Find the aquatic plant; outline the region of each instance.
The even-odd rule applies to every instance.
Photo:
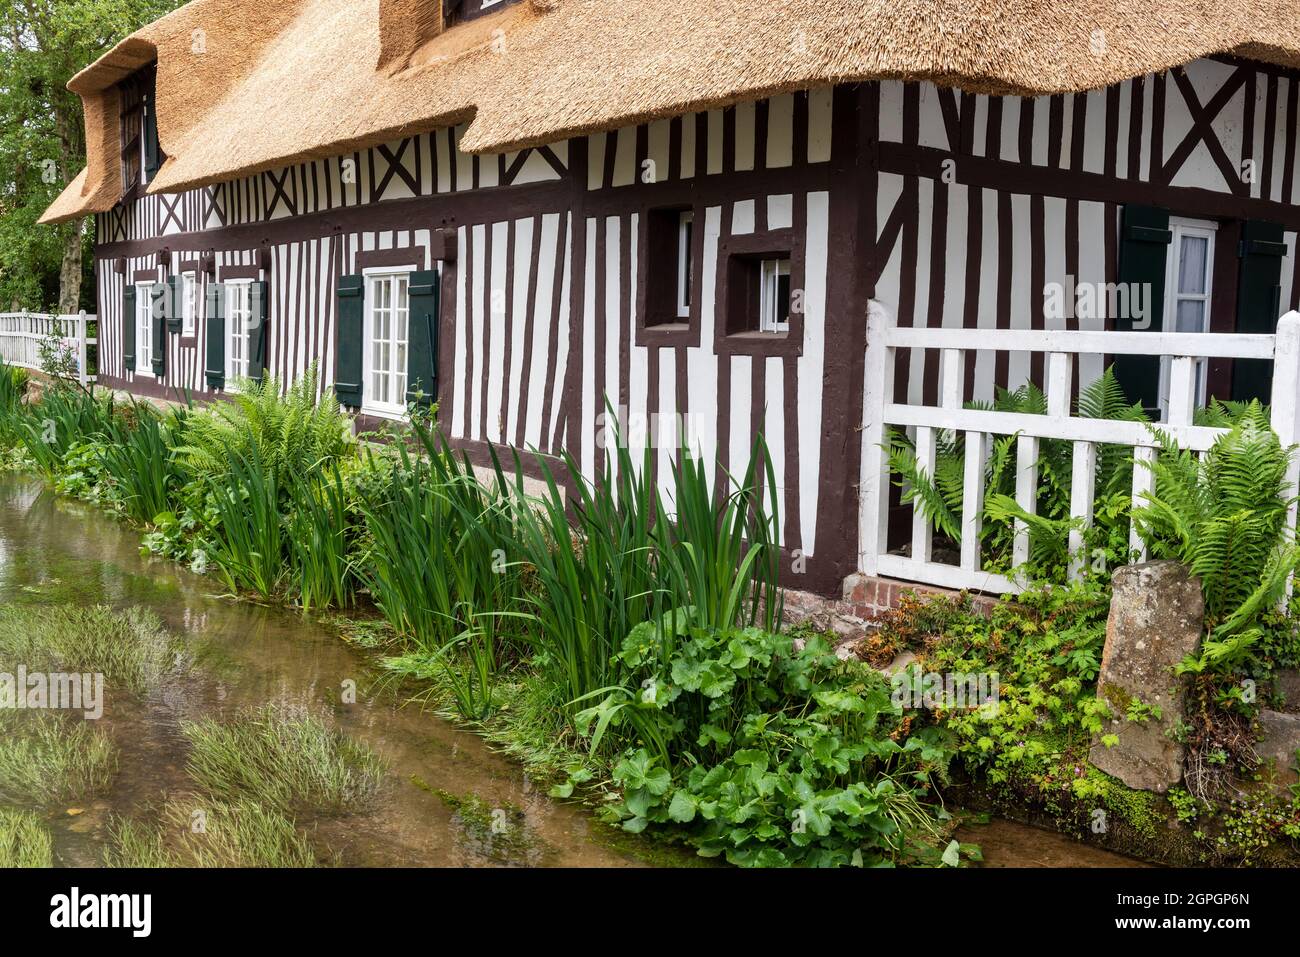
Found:
[[[266,600],[277,594],[286,573],[284,523],[280,510],[280,482],[276,471],[266,467],[257,446],[253,444],[247,453],[231,448],[228,473],[207,479],[216,519],[207,532],[214,551],[207,558],[232,591],[250,590]]]
[[[370,493],[363,504],[371,545],[365,560],[366,578],[376,602],[395,629],[412,641],[412,652],[389,661],[390,668],[402,673],[420,675],[438,671],[453,690],[459,712],[470,720],[484,717],[492,707],[492,690],[498,670],[513,650],[517,652],[530,622],[519,607],[524,591],[524,573],[515,543],[515,517],[510,488],[503,480],[481,483],[467,457],[452,452],[443,439],[416,425],[425,455],[416,457],[403,449],[390,487]]]
[[[194,867],[203,868],[305,868],[318,866],[317,854],[289,817],[279,810],[244,801],[228,803],[199,795],[169,801],[151,822],[118,817],[112,824],[104,859],[107,867],[140,868]]]
[[[352,553],[352,542],[356,535],[349,507],[348,494],[340,467],[336,461],[320,472],[290,479],[288,490],[287,542],[290,588],[304,612],[348,607],[353,604],[358,584]]]
[[[0,869],[24,869],[49,868],[53,866],[52,836],[36,815],[26,811],[0,808]]]
[[[113,489],[113,497],[127,516],[143,524],[154,524],[157,518],[170,510],[172,496],[188,479],[176,463],[172,449],[183,436],[188,412],[182,407],[163,414],[146,405],[133,402],[130,417],[116,416],[108,422],[106,440],[99,448],[100,461]]]
[[[375,795],[383,779],[384,765],[370,750],[316,716],[300,711],[270,706],[242,713],[225,723],[209,719],[182,723],[181,732],[192,744],[187,770],[192,779],[215,799],[232,803],[246,802],[283,811],[340,812],[358,810]]]
[[[12,673],[17,663],[24,663],[28,669],[80,674],[102,674],[107,685],[140,696],[155,688],[166,674],[185,668],[187,660],[183,645],[163,628],[158,616],[139,607],[120,611],[105,607],[0,605],[0,669]]]
[[[16,712],[0,711],[0,803],[22,806],[45,806],[60,802],[80,800],[101,792],[108,786],[117,768],[117,750],[106,733],[81,720],[55,713],[31,711]]]

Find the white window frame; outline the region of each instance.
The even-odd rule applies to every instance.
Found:
[[[1177,332],[1176,320],[1179,301],[1204,301],[1204,326],[1199,332],[1210,332],[1216,236],[1218,225],[1216,221],[1176,217],[1170,217],[1170,228],[1172,236],[1166,267],[1164,306],[1161,322],[1161,332]],[[1182,242],[1184,237],[1198,237],[1207,239],[1204,294],[1179,294],[1178,281]],[[1172,359],[1164,356],[1161,360],[1158,392],[1162,419],[1167,415]],[[1195,404],[1203,408],[1207,399],[1208,359],[1195,359]]]
[[[692,244],[694,223],[693,218],[693,211],[684,211],[679,214],[678,227],[677,280],[676,314],[679,319],[690,321],[693,292],[692,283]]]
[[[249,351],[250,342],[249,327],[252,316],[251,279],[234,279],[225,281],[225,391],[239,392],[237,380],[249,378]],[[242,366],[237,366],[234,347],[237,341],[242,342]],[[236,303],[236,296],[242,297],[242,303]],[[241,320],[242,325],[236,326],[236,319]]]
[[[159,284],[154,281],[134,283],[136,297],[135,306],[136,314],[133,318],[136,331],[136,374],[154,378],[152,366],[153,287]]]
[[[196,336],[199,295],[199,286],[197,274],[191,270],[180,274],[180,290],[182,322],[181,335],[185,337],[192,337]]]
[[[763,259],[760,264],[759,275],[760,290],[758,331],[765,333],[780,334],[789,332],[789,314],[783,322],[776,319],[778,297],[779,281],[782,276],[789,277],[791,273],[792,261],[787,257]]]
[[[406,367],[387,369],[397,401],[381,401],[377,399],[374,378],[376,371],[374,357],[376,309],[375,292],[379,282],[390,282],[394,283],[393,323],[388,341],[390,361],[396,365],[399,347],[404,347],[405,353],[409,358],[410,338],[410,276],[416,270],[412,267],[393,267],[383,266],[363,270],[365,285],[363,333],[363,365],[362,412],[384,418],[405,419],[408,412],[406,397],[408,387]],[[396,296],[396,282],[400,279],[406,279],[406,301],[399,305]],[[405,311],[406,325],[406,337],[398,337],[397,313]]]

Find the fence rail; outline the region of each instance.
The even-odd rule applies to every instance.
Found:
[[[75,377],[84,385],[96,382],[96,376],[90,368],[89,355],[90,347],[98,345],[97,337],[90,335],[91,327],[97,321],[95,315],[57,315],[20,312],[16,313],[0,313],[0,356],[7,364],[35,370],[43,369],[42,347],[57,344],[60,349],[70,350],[75,359]]]
[[[1131,447],[1137,466],[1133,469],[1132,501],[1139,505],[1151,488],[1152,472],[1140,463],[1154,461],[1157,440],[1142,423],[1076,417],[1071,412],[1075,356],[1142,355],[1169,360],[1165,406],[1167,412],[1159,427],[1187,450],[1206,452],[1225,429],[1194,425],[1198,358],[1266,359],[1273,363],[1271,422],[1285,448],[1298,441],[1297,390],[1300,386],[1300,312],[1282,316],[1275,335],[913,328],[898,328],[878,304],[872,303],[865,370],[860,518],[860,569],[866,573],[944,587],[1001,593],[1022,591],[1022,583],[981,567],[980,543],[988,444],[993,436],[1016,436],[1015,501],[1026,513],[1036,513],[1040,444],[1044,439],[1072,442],[1071,517],[1080,521],[1070,533],[1071,577],[1080,577],[1085,566],[1084,529],[1092,523],[1098,445]],[[927,475],[934,475],[940,433],[966,433],[959,564],[934,561],[932,527],[919,508],[913,507],[910,555],[894,554],[888,550],[890,473],[887,447],[892,426],[913,432],[917,464]],[[1047,414],[1039,415],[964,408],[962,402],[967,359],[972,352],[1040,353],[1045,357]],[[899,349],[939,351],[938,406],[894,401],[894,376]],[[1029,559],[1030,538],[1027,524],[1016,519],[1012,550],[1012,564],[1019,566]],[[1300,478],[1300,464],[1293,463],[1287,480],[1294,491]],[[1129,546],[1144,554],[1143,544],[1132,526]],[[1290,527],[1295,528],[1297,507],[1291,505]]]

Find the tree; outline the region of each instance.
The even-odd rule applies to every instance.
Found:
[[[85,164],[85,134],[80,99],[65,88],[74,73],[98,58],[121,38],[180,5],[181,0],[0,0],[0,308],[45,309],[55,305],[60,313],[76,313],[94,290],[84,282],[88,245],[93,241],[82,220],[53,227],[36,226],[36,220]]]

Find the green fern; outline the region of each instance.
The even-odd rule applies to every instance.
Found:
[[[1155,482],[1145,504],[1134,511],[1133,520],[1152,557],[1181,560],[1201,580],[1209,635],[1200,660],[1186,666],[1191,670],[1237,664],[1247,656],[1260,634],[1260,618],[1279,603],[1300,558],[1293,531],[1287,527],[1287,513],[1294,498],[1288,493],[1286,474],[1295,448],[1283,448],[1270,426],[1267,410],[1257,402],[1234,407],[1222,403],[1213,415],[1230,415],[1236,423],[1202,456],[1181,448],[1167,433],[1153,429],[1160,450],[1154,462],[1142,464],[1153,471]]]
[[[1022,518],[1030,526],[1030,572],[1037,577],[1060,577],[1068,559],[1068,532],[1079,524],[1070,518],[1073,448],[1071,441],[1043,440],[1039,446],[1037,502],[1031,522],[1015,501],[1017,435],[993,437],[986,463],[981,550],[983,568],[1002,571],[1011,569],[1015,519]],[[941,432],[937,435],[935,465],[929,473],[919,467],[912,441],[901,430],[892,430],[887,448],[891,470],[902,492],[902,502],[917,507],[938,533],[959,546],[964,489],[965,433]],[[1080,391],[1075,411],[1079,417],[1144,422],[1148,419],[1141,405],[1129,403],[1111,369]],[[1117,502],[1131,490],[1133,461],[1129,447],[1104,444],[1098,447],[1095,486],[1098,501]],[[1045,416],[1048,398],[1036,385],[1028,383],[1015,390],[997,388],[993,402],[968,402],[967,409]],[[1097,510],[1089,540],[1105,544],[1127,536],[1127,509],[1122,505]]]
[[[257,460],[267,472],[277,477],[300,476],[339,460],[351,442],[350,423],[331,391],[318,401],[318,372],[314,365],[286,390],[278,379],[269,376],[260,382],[243,380],[229,402],[216,403],[188,418],[184,445],[176,449],[177,459],[202,480],[228,475],[236,459]]]

